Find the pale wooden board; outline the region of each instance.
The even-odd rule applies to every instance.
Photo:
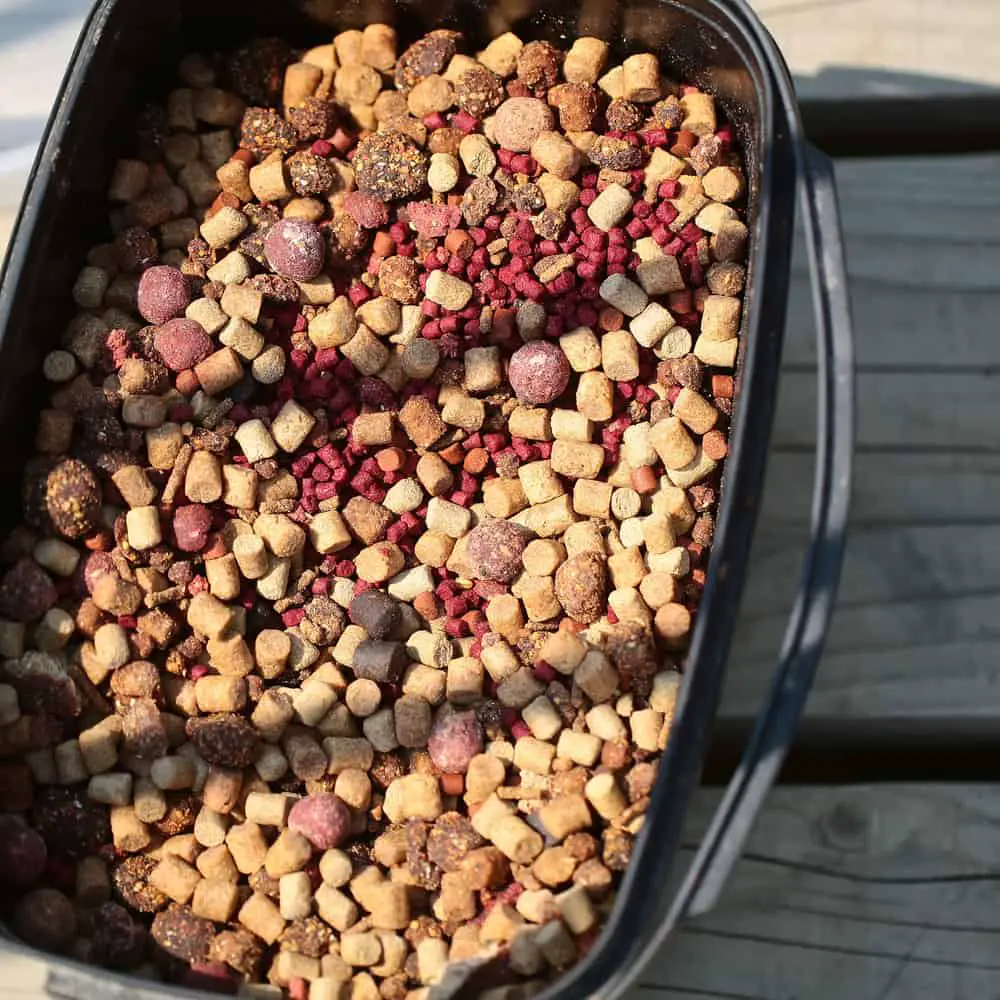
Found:
[[[882,785],[838,788],[782,787],[773,792],[717,909],[684,928],[643,975],[645,986],[636,996],[681,1000],[698,996],[752,1000],[973,1000],[1000,995],[1000,963],[995,959],[1000,941],[1000,840],[1000,791],[991,786]],[[687,839],[694,844],[719,796],[703,790],[695,799]]]
[[[902,95],[942,95],[973,92],[985,86],[1000,86],[1000,63],[987,39],[994,38],[1000,25],[1000,7],[992,0],[951,0],[945,5],[936,0],[749,0],[778,41],[797,78],[797,88],[803,96],[831,99]]]
[[[886,528],[919,525],[970,525],[994,523],[997,519],[997,498],[1000,493],[1000,455],[989,453],[920,451],[912,453],[863,453],[855,455],[852,527],[880,525]],[[769,526],[803,522],[808,516],[808,505],[800,500],[811,491],[814,461],[812,453],[780,451],[771,455],[761,523]]]

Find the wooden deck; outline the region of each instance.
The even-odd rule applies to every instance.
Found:
[[[689,924],[646,972],[633,1000],[979,1000],[1000,996],[1000,787],[995,785],[1000,709],[1000,384],[1000,147],[996,154],[840,161],[838,170],[857,335],[858,441],[851,537],[836,616],[790,772],[797,782],[775,789],[724,899],[714,912]],[[993,0],[757,0],[756,5],[781,43],[805,98],[850,102],[894,95],[930,97],[977,94],[1000,86],[1000,61],[995,54],[1000,8]],[[796,262],[777,426],[766,499],[720,719],[719,772],[752,719],[770,673],[800,572],[811,488],[815,379],[812,312],[804,263]],[[41,997],[44,975],[41,963],[24,959],[4,970],[8,997]],[[687,844],[694,847],[720,791],[707,787],[692,809]],[[58,71],[38,84],[54,92]],[[0,40],[0,81],[7,76]]]

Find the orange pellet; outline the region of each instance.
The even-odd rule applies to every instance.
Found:
[[[449,796],[461,796],[464,792],[464,776],[460,774],[445,773],[440,776],[440,785],[443,794]]]
[[[461,620],[465,621],[469,625],[470,631],[477,625],[487,620],[484,613],[476,608],[465,613],[461,616]]]
[[[716,374],[712,376],[711,383],[711,394],[716,398],[733,398],[734,394],[734,381],[732,376]]]
[[[105,531],[87,537],[84,542],[85,547],[91,551],[109,551],[114,548],[114,542],[110,533]]]
[[[449,192],[446,197],[446,204],[455,207],[460,207],[463,200],[463,195],[453,192]]]
[[[256,165],[257,161],[253,153],[248,149],[241,148],[235,151],[231,158],[231,161],[238,161],[249,167]]]
[[[669,150],[673,155],[685,157],[689,155],[698,141],[698,137],[692,132],[688,130],[679,130],[674,146]]]
[[[451,230],[445,240],[445,248],[451,253],[456,254],[464,260],[472,256],[474,245],[472,238],[464,230]]]
[[[237,196],[231,193],[223,191],[214,200],[206,213],[206,218],[210,218],[216,214],[222,207],[228,207],[236,209],[240,209],[242,204]]]
[[[651,466],[643,466],[631,470],[631,480],[632,488],[641,494],[648,494],[656,491],[658,487],[658,480]]]
[[[512,308],[502,307],[496,309],[493,314],[492,321],[492,333],[501,336],[512,334],[515,328],[516,318],[516,313]]]
[[[208,540],[208,544],[201,554],[204,559],[208,560],[220,558],[226,555],[227,549],[225,541],[219,533],[213,533]]]
[[[373,242],[373,253],[379,257],[386,257],[392,255],[395,249],[395,242],[389,233],[380,231],[376,235]]]
[[[432,591],[428,591],[417,595],[413,602],[414,609],[427,621],[431,621],[440,616],[441,612],[438,600]]]
[[[608,332],[620,330],[624,324],[624,316],[622,312],[615,308],[610,306],[606,306],[600,310],[598,317],[598,324],[601,330]]]
[[[696,568],[691,571],[691,581],[697,586],[704,587],[706,580],[706,571],[700,568]]]
[[[484,471],[490,460],[489,453],[483,448],[476,448],[469,451],[465,456],[463,463],[463,469],[470,474],[477,475]]]
[[[193,369],[188,369],[179,373],[175,381],[175,385],[179,392],[186,396],[192,396],[200,387],[200,382]]]
[[[466,453],[460,444],[456,443],[442,450],[439,454],[442,459],[449,465],[456,465],[461,464],[464,460]]]
[[[394,472],[398,471],[402,468],[405,461],[405,456],[403,452],[400,448],[392,447],[382,449],[376,453],[375,458],[378,465],[383,472]]]
[[[585,626],[581,623],[567,617],[564,617],[559,624],[559,630],[565,631],[576,634],[584,630]]]
[[[718,461],[724,458],[728,453],[728,443],[726,437],[721,431],[713,429],[704,435],[702,441],[702,445],[703,451],[706,456],[714,461]]]

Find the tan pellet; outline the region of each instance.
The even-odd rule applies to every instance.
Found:
[[[168,855],[162,859],[149,876],[149,883],[176,903],[184,904],[190,901],[198,884],[203,879],[196,868],[174,855]]]
[[[92,801],[110,805],[124,806],[132,802],[133,775],[125,773],[104,773],[93,776],[88,783],[87,794]]]
[[[592,84],[596,82],[603,71],[607,61],[609,49],[607,42],[593,36],[582,36],[575,40],[566,55],[563,66],[563,73],[566,80],[572,83],[581,83]]]
[[[594,422],[598,423],[610,420],[613,414],[614,396],[613,382],[604,372],[588,371],[581,374],[577,385],[576,400],[578,411]]]
[[[199,882],[194,891],[191,907],[195,915],[221,924],[229,921],[236,910],[239,900],[239,887],[230,881],[205,878]]]
[[[274,944],[284,929],[286,923],[277,906],[265,895],[256,891],[243,905],[240,910],[237,918],[242,925],[262,939],[269,945]]]
[[[305,872],[294,872],[282,876],[279,881],[279,909],[283,917],[287,920],[295,920],[307,917],[312,911],[312,904],[313,896],[310,875]]]
[[[259,825],[251,821],[230,827],[227,833],[225,843],[239,872],[246,876],[258,870],[264,863],[268,848],[267,842]]]

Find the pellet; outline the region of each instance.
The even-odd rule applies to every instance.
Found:
[[[211,765],[202,790],[202,802],[214,813],[229,816],[238,805],[244,782],[243,773],[241,769]]]
[[[166,855],[149,875],[149,883],[176,903],[187,904],[191,899],[197,886],[202,878],[196,868],[174,855]]]
[[[294,872],[282,876],[279,880],[279,909],[282,916],[287,920],[296,920],[304,918],[310,915],[312,911],[313,894],[310,876],[307,872]]]
[[[288,793],[252,792],[246,798],[244,807],[245,819],[261,825],[282,828],[286,825],[288,814],[298,797]]]
[[[363,549],[354,559],[358,577],[366,582],[376,584],[383,583],[401,571],[405,564],[405,558],[402,551],[394,543],[382,542]]]
[[[405,643],[405,650],[409,657],[423,664],[441,669],[446,668],[451,657],[451,644],[446,636],[438,632],[420,630],[411,634]]]
[[[742,303],[739,298],[732,296],[709,295],[705,300],[703,309],[700,340],[725,342],[738,336]]]
[[[269,945],[274,944],[284,929],[286,923],[280,912],[279,908],[265,895],[256,891],[240,908],[237,918],[242,925],[262,939]]]
[[[194,835],[199,844],[205,847],[219,846],[224,843],[229,824],[229,818],[225,815],[214,811],[207,806],[203,806],[195,820]]]
[[[214,249],[219,248],[231,243],[244,232],[249,224],[247,217],[237,210],[224,205],[220,210],[204,222],[200,229],[202,238]]]
[[[697,447],[694,456],[686,465],[676,468],[668,466],[667,471],[671,483],[676,486],[685,489],[696,484],[711,475],[717,467],[716,461],[707,456],[701,447]]]
[[[739,340],[735,337],[725,341],[719,341],[700,336],[694,345],[693,352],[696,357],[706,365],[719,368],[731,368],[735,366],[739,345]]]
[[[604,450],[601,445],[558,440],[552,446],[550,459],[552,470],[561,475],[576,479],[596,479],[604,462]]]
[[[87,789],[87,796],[93,801],[111,805],[125,806],[131,804],[132,798],[133,775],[125,773],[103,773],[91,777]]]
[[[642,287],[622,274],[613,274],[605,278],[600,287],[601,298],[621,312],[630,317],[638,316],[649,303],[649,296],[643,291]]]
[[[391,822],[400,822],[409,819],[423,819],[432,821],[438,818],[443,810],[439,783],[433,776],[417,773],[413,773],[393,780],[386,791],[383,807]]]
[[[535,539],[527,545],[522,556],[525,571],[534,576],[551,576],[566,558],[566,551],[564,545],[555,539]]]
[[[345,988],[345,980],[322,976],[312,980],[309,984],[309,1000],[342,1000]]]
[[[88,779],[88,775],[85,761],[81,752],[78,740],[72,739],[59,744],[54,749],[54,753],[58,784],[71,785]]]
[[[604,372],[588,371],[581,374],[577,387],[576,400],[578,412],[596,423],[610,420],[613,414],[614,390],[612,381]]]
[[[247,821],[241,824],[234,825],[227,831],[225,843],[231,854],[235,865],[239,872],[246,875],[256,872],[264,863],[268,848],[267,842],[258,824]]]
[[[587,209],[588,216],[595,226],[604,231],[609,231],[618,225],[632,209],[633,199],[628,189],[618,184],[609,184],[595,199]],[[629,313],[609,297],[602,284],[601,295],[604,299],[619,308],[629,316],[635,313]],[[619,283],[614,283],[608,288],[613,291],[617,288]],[[621,297],[625,293],[614,292]],[[612,279],[608,278],[604,284]]]
[[[382,959],[382,947],[380,939],[374,932],[367,931],[345,934],[341,940],[341,956],[343,960],[353,967],[369,967],[377,964]]]
[[[327,767],[326,752],[308,731],[288,729],[283,735],[281,745],[292,772],[300,780],[316,780],[324,775]]]
[[[663,729],[664,716],[652,709],[644,709],[634,712],[629,719],[632,740],[640,749],[652,752],[662,748],[661,743],[661,733]]]
[[[605,544],[601,529],[597,522],[587,520],[568,525],[562,538],[562,543],[566,551],[567,557],[571,558],[583,552],[595,552],[603,557],[605,553]],[[574,497],[576,493],[576,487],[581,483],[586,484],[592,481],[580,480],[574,486]],[[609,489],[611,484],[603,484]]]
[[[582,36],[574,40],[566,55],[563,66],[563,73],[566,80],[572,83],[582,83],[593,84],[598,80],[607,62],[609,47],[607,43],[601,39],[590,36]]]
[[[648,573],[642,551],[638,546],[630,546],[608,557],[608,567],[614,588],[623,588],[641,586],[641,582]]]
[[[551,419],[550,411],[541,407],[518,406],[509,416],[509,429],[512,436],[526,438],[530,440],[548,441],[552,440]]]
[[[717,126],[714,99],[710,94],[698,91],[692,91],[681,97],[680,103],[686,115],[681,124],[681,128],[693,132],[697,135],[705,135],[715,131]]]
[[[312,857],[312,846],[304,836],[289,829],[283,829],[268,850],[264,863],[267,873],[274,878],[279,878],[284,875],[302,870]]]
[[[521,709],[542,693],[544,688],[527,668],[521,668],[498,685],[497,692],[497,698],[505,707]]]
[[[609,518],[612,493],[611,484],[589,479],[579,479],[574,483],[573,496],[573,506],[575,513],[585,517]]]
[[[471,297],[473,289],[468,283],[447,273],[443,270],[435,270],[430,273],[426,284],[425,293],[428,299],[450,311],[459,311],[465,308]]]
[[[551,414],[551,428],[553,437],[557,439],[590,442],[593,435],[593,424],[587,417],[575,411],[557,408]]]
[[[341,514],[336,511],[326,511],[316,515],[309,523],[309,537],[314,547],[319,553],[326,554],[339,551],[349,546],[353,540]]]
[[[484,673],[481,661],[473,657],[456,657],[450,661],[447,668],[446,687],[446,695],[448,700],[456,704],[463,705],[475,704],[482,696]]]
[[[579,373],[592,370],[600,366],[601,360],[600,346],[597,337],[588,327],[579,327],[559,337],[559,344],[574,371]]]
[[[661,96],[660,79],[660,69],[657,57],[650,53],[640,53],[627,57],[622,64],[623,78],[623,95],[625,99],[638,103],[651,103]]]
[[[582,553],[595,553],[603,559],[606,554],[606,543],[599,522],[592,520],[576,522],[565,530],[562,540],[569,560]]]
[[[540,739],[525,736],[520,738],[515,745],[513,764],[519,771],[537,774],[549,774],[556,752],[555,745]]]
[[[559,733],[563,725],[561,717],[547,697],[543,695],[535,699],[522,709],[521,716],[531,731],[533,736],[539,740],[551,740]]]
[[[593,767],[599,758],[601,747],[601,740],[593,734],[568,730],[561,731],[556,747],[556,753],[558,757],[570,760],[577,764],[587,767]]]
[[[328,769],[330,774],[337,775],[348,769],[356,769],[366,770],[370,768],[373,760],[374,752],[373,748],[367,739],[350,737],[329,737],[323,740],[323,748],[328,758],[329,764]]]
[[[116,805],[111,807],[110,818],[112,840],[117,850],[128,853],[137,853],[146,849],[152,841],[152,836],[147,826],[139,820],[131,806]]]

